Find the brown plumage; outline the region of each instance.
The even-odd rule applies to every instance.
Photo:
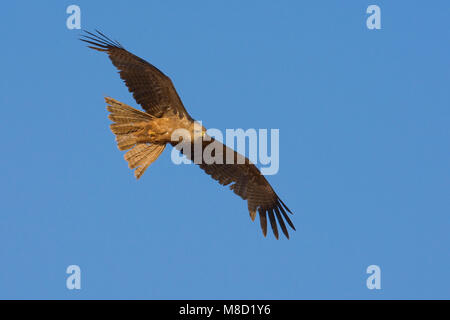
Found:
[[[166,145],[179,146],[177,141],[171,141],[172,133],[177,129],[186,129],[191,135],[189,142],[193,151],[193,145],[197,138],[194,133],[194,121],[187,112],[170,79],[154,66],[124,49],[117,41],[113,41],[98,31],[96,35],[87,31],[81,40],[90,44],[90,48],[107,53],[112,62],[117,68],[122,78],[135,99],[146,112],[140,111],[109,97],[105,98],[110,120],[112,120],[111,129],[116,136],[117,145],[120,150],[130,150],[124,155],[130,168],[135,170],[135,176],[139,179],[151,163],[156,160],[163,151]],[[242,155],[206,135],[206,129],[202,127],[201,137],[202,150],[213,144],[219,152],[216,156],[222,160],[212,163],[206,161],[202,158],[198,165],[209,175],[223,185],[230,185],[230,189],[247,202],[250,216],[253,222],[258,211],[263,235],[267,235],[267,216],[275,237],[279,237],[277,222],[285,236],[289,238],[285,220],[294,231],[294,226],[287,213],[292,213],[281,200],[258,168]],[[236,161],[232,164],[228,164],[225,158],[228,151],[233,155],[234,159],[243,159],[243,163]],[[180,150],[193,160],[193,152],[185,153],[186,149]]]

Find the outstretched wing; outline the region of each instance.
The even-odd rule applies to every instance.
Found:
[[[127,51],[116,41],[111,40],[99,31],[95,34],[86,31],[80,40],[91,44],[90,48],[107,53],[113,64],[119,71],[121,79],[123,79],[134,98],[142,107],[146,111],[150,114],[156,117],[161,117],[168,113],[173,113],[183,117],[191,118],[185,109],[169,77],[163,74],[161,71],[151,64]]]
[[[238,153],[215,139],[209,137],[202,140],[202,153],[200,159],[196,161],[193,143],[188,149],[181,143],[176,146],[180,151],[197,164],[209,175],[216,180],[222,185],[230,185],[230,189],[236,194],[247,201],[250,217],[254,221],[257,211],[259,214],[260,222],[264,237],[267,233],[267,216],[268,216],[274,236],[278,239],[278,232],[277,221],[286,237],[289,238],[289,234],[285,222],[295,231],[295,228],[287,213],[293,214],[275,192],[269,183],[256,166],[249,161],[249,159]],[[208,152],[204,151],[208,148]],[[209,153],[212,157],[208,157]]]

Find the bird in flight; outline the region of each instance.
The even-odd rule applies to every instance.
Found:
[[[124,156],[131,169],[135,169],[135,175],[138,180],[152,162],[156,160],[168,144],[176,147],[180,145],[180,141],[185,141],[184,147],[180,151],[192,161],[195,152],[187,152],[194,149],[194,144],[199,143],[202,151],[214,144],[214,150],[212,154],[221,161],[207,161],[203,158],[198,161],[193,161],[203,170],[222,185],[230,185],[230,189],[247,202],[250,216],[253,222],[258,211],[260,224],[265,237],[267,233],[267,216],[274,235],[278,239],[279,235],[277,221],[284,235],[289,239],[289,235],[285,222],[295,231],[295,227],[286,212],[292,213],[275,192],[269,183],[256,166],[245,157],[206,134],[206,130],[202,125],[200,130],[196,129],[197,122],[188,114],[170,79],[156,67],[126,50],[119,42],[112,40],[99,31],[95,34],[84,30],[81,40],[89,44],[88,47],[107,54],[136,101],[146,112],[138,110],[109,97],[105,97],[107,109],[110,113],[108,117],[113,122],[110,127],[116,138],[117,145],[120,150],[128,150]],[[176,129],[185,129],[190,135],[173,142],[172,135]],[[231,153],[233,162],[228,158]]]

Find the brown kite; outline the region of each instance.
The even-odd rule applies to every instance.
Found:
[[[86,31],[81,40],[91,44],[90,48],[107,53],[113,64],[119,71],[121,77],[136,101],[146,112],[141,111],[108,97],[105,98],[110,121],[112,119],[111,130],[116,136],[117,145],[120,150],[129,150],[124,156],[131,169],[135,169],[135,175],[138,180],[150,164],[156,160],[163,151],[166,145],[170,144],[175,147],[181,141],[171,141],[172,133],[177,129],[184,129],[191,134],[188,141],[193,146],[200,136],[202,151],[212,143],[216,146],[220,146],[216,155],[220,155],[220,160],[213,163],[206,161],[195,162],[209,175],[223,185],[230,185],[230,189],[247,202],[251,219],[254,221],[258,210],[263,235],[267,235],[267,215],[274,234],[278,240],[278,232],[277,221],[286,237],[290,238],[284,220],[288,223],[291,228],[296,230],[286,211],[292,213],[277,195],[269,183],[256,166],[245,157],[210,137],[206,139],[206,129],[202,126],[200,135],[194,134],[195,122],[187,112],[170,79],[153,65],[127,51],[116,41],[111,40],[99,31],[95,34]],[[236,161],[239,157],[243,162],[228,163],[225,158],[228,150]],[[193,154],[182,149],[182,153],[192,160]]]

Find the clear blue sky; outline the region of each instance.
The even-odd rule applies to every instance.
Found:
[[[88,1],[4,2],[0,15],[2,35],[0,95],[1,103],[0,131],[2,142],[0,193],[0,298],[47,298],[70,299],[114,298],[185,299],[242,298],[269,299],[334,298],[378,299],[383,298],[450,298],[450,90],[450,1],[309,1],[146,1],[126,2]],[[115,144],[103,100],[105,94],[137,107],[106,55],[89,50],[77,39],[80,31],[66,29],[66,7],[72,3],[81,6],[82,29],[100,29],[122,43],[127,49],[158,66],[172,79],[189,113],[209,128],[280,128],[280,172],[268,180],[295,214],[293,220],[297,228],[289,240],[263,237],[258,223],[251,223],[245,202],[194,166],[174,166],[167,149],[137,182]],[[73,263],[82,267],[82,290],[66,290],[66,268]],[[382,30],[366,29],[366,7],[371,4],[380,5]],[[381,291],[366,289],[366,268],[373,264],[381,266]]]

